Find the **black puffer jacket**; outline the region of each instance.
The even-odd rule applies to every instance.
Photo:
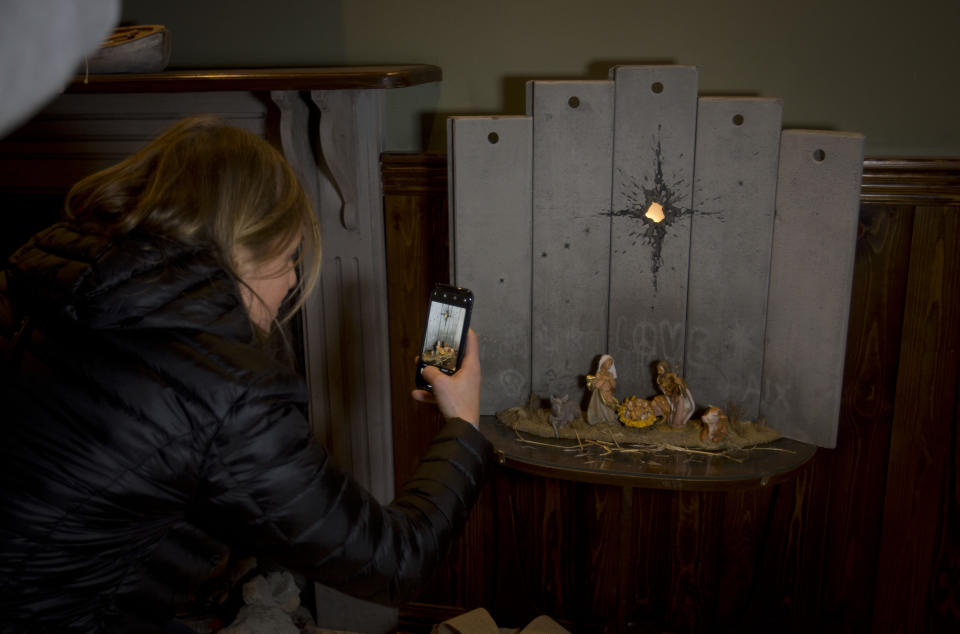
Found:
[[[414,478],[386,508],[334,465],[323,448],[313,441],[304,414],[306,398],[304,383],[257,347],[235,284],[210,253],[163,239],[129,236],[117,242],[61,223],[41,233],[12,257],[6,275],[0,275],[0,353],[4,358],[0,455],[0,618],[1,631],[147,631],[171,618],[174,602],[197,587],[230,547],[250,550],[359,597],[390,603],[407,598],[438,563],[477,495],[490,452],[489,443],[469,424],[454,419],[441,431]]]

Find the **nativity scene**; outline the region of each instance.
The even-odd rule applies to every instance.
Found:
[[[624,445],[695,448],[721,452],[731,449],[744,449],[778,440],[782,435],[762,421],[743,420],[736,405],[727,405],[728,412],[714,404],[698,408],[690,388],[682,377],[675,373],[667,361],[656,362],[654,384],[659,393],[645,396],[629,395],[617,396],[617,371],[612,356],[605,354],[600,356],[594,373],[585,375],[587,405],[585,410],[569,394],[550,395],[547,402],[535,393],[526,407],[513,407],[496,413],[499,422],[521,434],[584,441],[609,441]]]

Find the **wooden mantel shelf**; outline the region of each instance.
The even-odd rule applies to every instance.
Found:
[[[399,88],[440,81],[443,72],[438,66],[418,64],[396,65],[283,68],[174,70],[148,74],[104,74],[78,75],[66,88],[67,93],[120,93],[237,91],[383,89]]]

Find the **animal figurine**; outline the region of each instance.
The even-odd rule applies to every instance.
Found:
[[[559,438],[559,429],[571,421],[581,417],[581,412],[579,407],[576,402],[571,402],[566,394],[562,396],[550,395],[551,408],[549,416],[549,420],[554,430],[556,438]]]
[[[691,393],[685,381],[673,372],[669,363],[665,361],[659,361],[656,366],[657,370],[656,382],[669,406],[669,410],[665,414],[668,425],[674,428],[681,428],[685,426],[692,416],[695,408],[695,403]],[[667,409],[663,404],[663,398],[658,401],[659,396],[654,398],[654,402],[661,405],[661,409]]]
[[[709,439],[711,442],[716,443],[723,439],[728,433],[728,425],[729,421],[727,415],[721,410],[714,406],[709,406],[701,417],[702,428],[700,435],[701,441],[705,442]]]

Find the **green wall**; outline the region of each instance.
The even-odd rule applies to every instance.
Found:
[[[615,63],[677,63],[699,67],[701,94],[741,94],[783,98],[785,127],[811,127],[865,133],[868,157],[960,156],[960,81],[960,0],[873,0],[805,0],[797,3],[774,0],[486,0],[203,0],[125,0],[123,20],[166,25],[173,41],[171,67],[202,67],[427,63],[443,68],[443,83],[389,92],[388,150],[444,150],[444,116],[451,114],[523,114],[523,81],[535,78],[602,78]]]

